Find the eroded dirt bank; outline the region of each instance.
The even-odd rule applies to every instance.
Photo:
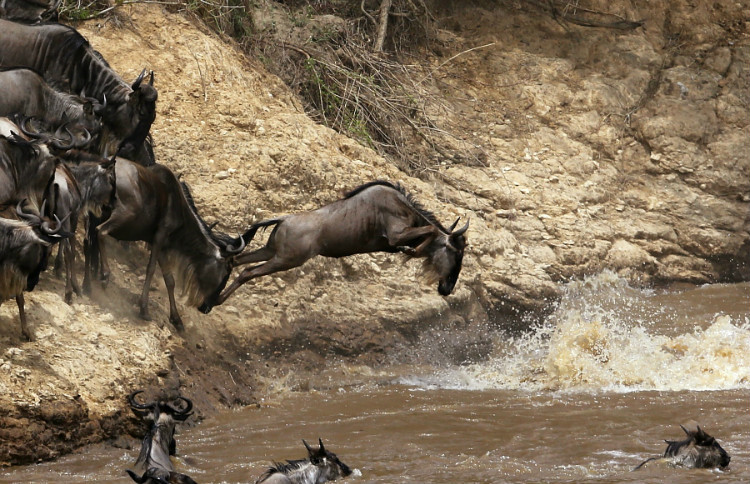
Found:
[[[484,152],[479,165],[444,160],[433,167],[440,176],[417,180],[350,139],[312,122],[286,87],[257,61],[245,59],[234,47],[183,16],[166,12],[157,5],[123,6],[117,19],[89,21],[78,28],[125,79],[134,79],[143,67],[155,70],[159,113],[153,129],[157,158],[189,182],[201,214],[224,231],[240,232],[252,221],[282,213],[311,209],[338,198],[345,190],[379,177],[401,182],[446,224],[458,217],[471,217],[470,246],[456,292],[447,299],[419,279],[419,263],[387,255],[360,256],[342,260],[313,260],[301,268],[251,283],[207,316],[181,306],[186,332],[178,335],[167,323],[166,296],[160,280],[152,292],[152,323],[137,319],[136,301],[146,266],[143,247],[119,248],[111,287],[65,305],[60,283],[49,274],[26,301],[35,342],[20,343],[16,308],[9,301],[0,306],[0,464],[28,463],[139,429],[123,402],[128,391],[143,387],[191,396],[202,416],[225,406],[252,403],[269,377],[284,373],[286,368],[315,369],[341,357],[371,365],[408,356],[408,344],[428,330],[445,331],[506,324],[517,311],[538,310],[558,295],[558,282],[609,268],[636,280],[707,282],[748,278],[750,207],[750,67],[747,4],[666,3],[622,6],[624,16],[647,19],[645,28],[626,33],[598,30],[565,29],[550,19],[513,9],[472,7],[440,12],[447,39],[444,57],[424,59],[434,91],[445,98],[444,124],[458,135],[456,142]],[[485,43],[491,45],[442,63],[455,54]],[[460,361],[467,354],[447,347],[445,353]],[[482,349],[478,341],[459,341],[456,346]]]

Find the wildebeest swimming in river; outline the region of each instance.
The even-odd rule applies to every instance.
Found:
[[[320,438],[319,441],[319,449],[313,449],[303,440],[305,446],[308,452],[308,459],[290,460],[286,464],[276,463],[262,474],[254,484],[322,484],[328,481],[333,481],[340,477],[346,477],[352,474],[352,470],[347,465],[340,461],[336,455],[326,450]]]
[[[680,441],[665,441],[668,445],[662,458],[650,458],[638,465],[635,470],[640,469],[649,463],[657,461],[661,461],[673,466],[692,468],[713,468],[717,467],[724,468],[729,465],[731,457],[718,443],[714,438],[706,433],[697,424],[695,430],[689,430],[681,425],[682,430],[686,433],[687,439]]]
[[[275,226],[265,246],[257,250],[236,256],[234,260],[235,265],[264,262],[258,265],[246,268],[216,300],[198,308],[207,314],[214,305],[222,304],[237,288],[254,278],[297,267],[316,255],[336,258],[371,252],[401,252],[410,257],[424,257],[426,268],[434,272],[439,280],[438,292],[445,296],[452,292],[460,272],[466,243],[465,233],[470,223],[455,231],[458,220],[447,230],[432,213],[426,210],[400,186],[386,181],[374,181],[360,186],[351,191],[342,199],[313,211],[282,216],[253,224],[241,238],[248,243],[261,227]]]
[[[186,398],[178,397],[174,402],[160,401],[148,403],[138,403],[135,397],[143,391],[134,391],[128,397],[128,402],[133,412],[138,416],[152,421],[151,428],[144,438],[139,456],[135,464],[146,471],[140,476],[130,470],[126,471],[133,480],[140,484],[195,484],[194,480],[183,474],[176,472],[169,456],[176,454],[176,446],[174,438],[176,421],[185,421],[192,414],[193,402]]]

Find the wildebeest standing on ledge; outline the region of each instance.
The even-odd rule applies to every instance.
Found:
[[[10,219],[11,214],[7,210],[0,212],[0,303],[9,298],[15,298],[18,307],[22,334],[26,340],[31,341],[32,337],[27,327],[27,322],[25,314],[23,291],[32,291],[39,279],[40,272],[44,269],[48,247],[52,244],[71,234],[61,231],[61,224],[58,219],[54,225],[33,212],[24,210],[24,201],[18,203],[16,211],[17,218]]]
[[[299,266],[316,255],[339,258],[356,254],[375,252],[401,252],[410,257],[425,257],[426,269],[433,271],[439,280],[438,292],[445,296],[451,293],[459,276],[466,244],[465,233],[470,223],[455,231],[458,220],[448,229],[442,226],[432,213],[426,210],[400,186],[386,181],[373,181],[354,189],[342,199],[313,211],[278,217],[253,224],[242,237],[248,243],[261,227],[275,226],[265,246],[257,250],[235,257],[235,265],[259,262],[263,263],[245,269],[218,298],[200,307],[201,311],[208,313],[214,305],[222,304],[239,287],[252,279]]]
[[[104,156],[111,156],[122,150],[127,150],[127,155],[142,164],[147,165],[154,162],[147,136],[156,115],[157,90],[153,87],[153,72],[148,83],[144,83],[145,68],[132,85],[128,85],[90,45],[87,40],[73,28],[59,24],[25,25],[0,19],[0,67],[27,67],[39,73],[49,85],[56,89],[86,97],[92,97],[103,105],[107,101],[102,113],[102,131],[99,138],[98,153]]]
[[[149,320],[148,298],[151,282],[157,261],[161,269],[168,293],[170,308],[170,321],[178,330],[184,328],[176,306],[174,294],[175,276],[183,289],[187,304],[196,307],[216,297],[225,286],[231,273],[230,257],[240,252],[245,245],[241,238],[233,239],[225,234],[213,232],[198,214],[187,189],[167,167],[157,164],[146,167],[118,157],[115,164],[116,192],[114,206],[108,219],[97,227],[104,277],[108,277],[109,271],[105,255],[103,235],[109,235],[121,241],[145,241],[151,245],[151,251],[140,301],[140,317]]]

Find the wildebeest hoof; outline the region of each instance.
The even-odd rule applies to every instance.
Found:
[[[201,313],[206,314],[210,313],[212,309],[213,306],[206,304],[202,304],[198,309]]]
[[[396,248],[401,252],[407,255],[413,256],[417,254],[414,248],[407,246],[400,246]]]
[[[69,305],[72,305],[73,297],[72,292],[68,293],[66,291],[64,298],[65,302]]]
[[[182,332],[184,331],[184,326],[180,318],[174,319],[170,319],[170,321],[177,331]]]
[[[152,319],[148,311],[142,309],[141,311],[140,309],[139,316],[140,318],[145,321],[152,321]]]

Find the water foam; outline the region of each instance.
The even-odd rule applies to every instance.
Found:
[[[696,316],[700,320],[685,321],[685,315],[678,317],[679,308],[661,307],[652,300],[655,292],[633,288],[611,272],[568,284],[557,308],[544,324],[521,336],[513,338],[498,338],[496,353],[489,361],[449,370],[419,380],[422,386],[438,386],[443,388],[584,391],[602,390],[619,392],[640,391],[720,390],[750,387],[750,313],[740,317],[721,314]],[[411,384],[418,383],[413,377]]]

